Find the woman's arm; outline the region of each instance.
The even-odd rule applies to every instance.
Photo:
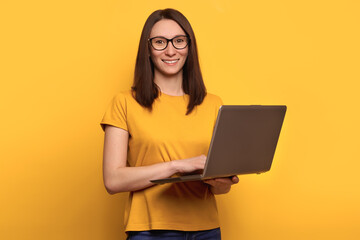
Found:
[[[149,180],[169,177],[176,173],[183,173],[190,172],[204,168],[206,158],[204,155],[188,159],[178,160],[156,164],[148,166],[134,167],[126,167],[129,133],[123,129],[107,125],[105,129],[104,154],[103,157],[103,174],[105,187],[110,194],[114,194],[119,192],[134,191],[139,190],[154,185]]]
[[[234,176],[230,178],[219,178],[208,180],[203,181],[211,186],[210,187],[210,188],[213,194],[224,194],[229,192],[231,188],[231,185],[236,184],[239,182],[239,178],[236,176]]]

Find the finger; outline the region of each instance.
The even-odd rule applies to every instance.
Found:
[[[233,176],[232,179],[231,179],[234,184],[238,183],[239,181],[239,180],[238,176]]]
[[[237,176],[234,176],[230,178],[229,177],[219,178],[212,179],[206,180],[203,181],[206,183],[212,185],[219,184],[223,184],[230,185],[238,183],[239,180]]]
[[[218,178],[214,179],[215,182],[225,184],[233,184],[233,183],[232,179],[228,178]]]
[[[209,180],[204,180],[203,182],[207,184],[212,185],[216,184],[215,180],[211,180],[213,179]]]

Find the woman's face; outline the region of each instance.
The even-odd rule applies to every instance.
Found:
[[[155,74],[160,74],[166,76],[172,76],[182,74],[182,69],[185,63],[188,53],[188,46],[183,49],[175,49],[170,41],[167,46],[164,50],[159,51],[150,46],[151,54],[151,58],[155,68]],[[186,35],[182,28],[175,21],[167,19],[162,19],[154,25],[150,34],[150,39],[156,37],[162,37],[167,39],[171,39],[177,36],[182,35]]]

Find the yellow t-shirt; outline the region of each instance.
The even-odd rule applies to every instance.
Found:
[[[115,96],[104,115],[101,125],[110,125],[121,128],[129,132],[129,143],[127,159],[129,166],[144,166],[179,159],[191,158],[202,154],[207,155],[210,142],[219,107],[223,104],[219,97],[208,93],[202,104],[198,106],[187,116],[186,113],[189,96],[171,96],[163,93],[154,101],[152,112],[137,103],[130,91]],[[192,231],[212,229],[219,227],[217,210],[215,198],[206,184],[201,181],[194,182],[174,183],[153,186],[143,190],[130,193],[125,215],[125,231],[139,231],[157,229]]]

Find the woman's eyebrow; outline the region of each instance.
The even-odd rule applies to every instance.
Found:
[[[186,36],[186,34],[178,34],[172,37],[173,38],[168,38],[164,36],[160,36],[148,37],[151,38],[155,38],[159,37],[160,38],[164,38],[170,40],[168,39],[172,39],[176,37],[182,36]]]

